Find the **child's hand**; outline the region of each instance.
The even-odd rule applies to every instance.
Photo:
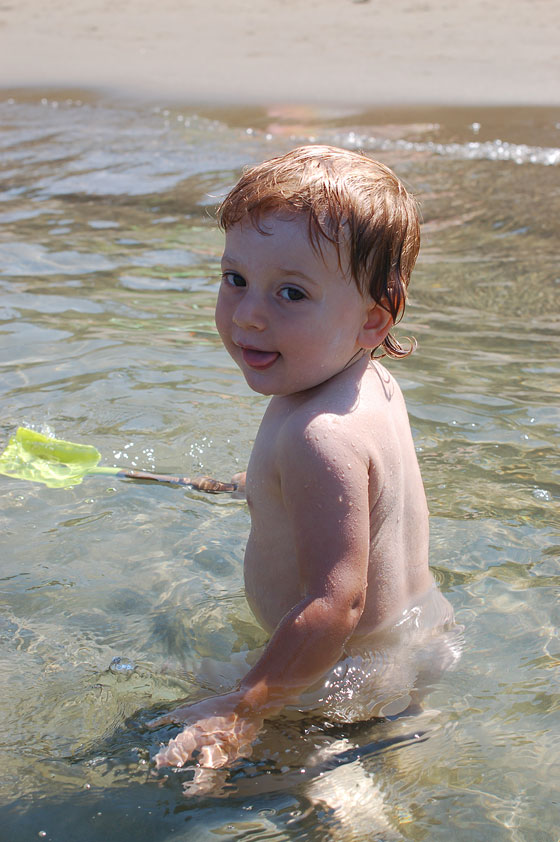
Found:
[[[249,756],[252,750],[251,745],[262,725],[262,718],[254,716],[249,717],[241,716],[235,710],[238,700],[235,694],[229,694],[225,696],[208,699],[190,706],[179,707],[170,713],[149,722],[148,726],[154,728],[170,723],[181,724],[186,723],[187,727],[158,752],[154,759],[158,769],[167,766],[181,767],[191,759],[195,759],[199,766],[208,769],[218,769],[231,764],[239,758]],[[197,758],[192,757],[198,751]]]
[[[246,471],[235,473],[231,479],[231,483],[236,486],[236,491],[235,489],[234,495],[240,497],[245,497],[246,491]]]

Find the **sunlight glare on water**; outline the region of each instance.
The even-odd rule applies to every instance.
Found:
[[[433,571],[464,629],[465,650],[456,669],[437,682],[420,717],[330,730],[288,715],[268,724],[252,758],[238,765],[211,796],[184,797],[181,785],[193,771],[156,778],[150,759],[173,728],[155,735],[144,728],[152,712],[232,686],[232,662],[265,641],[243,598],[242,561],[249,515],[239,499],[95,476],[62,490],[1,476],[2,520],[0,655],[4,677],[0,815],[7,839],[90,840],[242,839],[247,840],[362,839],[558,841],[559,704],[560,700],[558,459],[559,407],[559,123],[552,109],[477,109],[345,112],[313,109],[236,109],[207,111],[101,101],[88,94],[19,92],[0,101],[0,277],[2,448],[20,424],[99,448],[102,463],[186,475],[210,474],[225,480],[244,467],[266,401],[250,392],[221,346],[212,320],[222,242],[211,213],[244,166],[310,141],[362,148],[394,168],[421,200],[424,241],[400,335],[415,335],[420,348],[410,359],[390,364],[404,389],[430,505]],[[214,676],[203,683],[198,668],[205,657],[214,664]]]

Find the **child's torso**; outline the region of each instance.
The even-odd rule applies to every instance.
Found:
[[[318,413],[335,411],[344,425],[349,444],[359,446],[363,455],[363,470],[369,474],[369,513],[370,537],[368,587],[365,607],[354,636],[358,638],[395,621],[403,611],[430,588],[432,581],[428,566],[428,515],[426,501],[405,405],[399,387],[386,370],[377,363],[370,363],[359,380],[346,371],[310,395],[273,398],[261,424],[252,453],[247,474],[247,493],[252,525],[245,556],[245,582],[248,601],[256,617],[266,630],[272,631],[286,613],[303,598],[291,524],[283,501],[279,470],[279,434],[286,420],[293,412]],[[345,399],[350,411],[344,411]]]

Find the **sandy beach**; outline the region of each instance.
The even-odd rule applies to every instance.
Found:
[[[0,86],[6,90],[19,87],[82,88],[208,104],[298,103],[303,102],[342,104],[554,105],[560,102],[560,5],[546,0],[468,0],[462,4],[445,0],[397,0],[382,4],[373,0],[160,0],[157,4],[147,0],[50,0],[5,0],[0,6]]]

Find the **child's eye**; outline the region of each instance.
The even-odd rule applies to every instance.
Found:
[[[297,301],[306,298],[305,293],[301,290],[297,288],[293,287],[285,287],[280,290],[280,295],[283,299],[291,301]]]
[[[233,272],[224,272],[222,275],[223,282],[224,281],[231,286],[238,287],[242,287],[246,286],[246,281],[242,276],[237,273]]]

